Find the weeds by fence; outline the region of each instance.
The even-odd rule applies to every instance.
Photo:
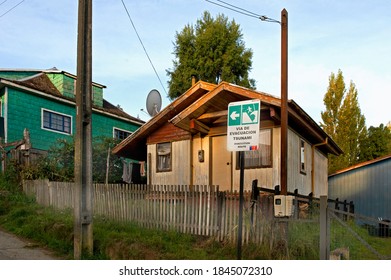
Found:
[[[216,186],[158,186],[115,184],[94,184],[94,215],[98,215],[119,221],[126,221],[136,223],[143,227],[167,230],[173,229],[180,232],[214,237],[221,241],[236,241],[239,211],[239,192],[220,192]],[[245,191],[244,199],[243,243],[253,242],[261,243],[270,232],[271,228],[270,221],[273,216],[273,194],[262,194],[257,201],[251,200],[251,192]],[[51,182],[47,180],[35,180],[33,181],[24,181],[23,188],[25,193],[34,197],[39,204],[60,209],[73,208],[74,190],[73,183],[59,182]]]
[[[274,218],[274,191],[260,188],[261,194],[255,199],[252,192],[244,191],[244,208],[242,238],[243,243],[255,243],[270,251],[281,251],[279,240],[281,240],[281,222],[289,222],[289,239],[295,251],[306,252],[313,250],[322,251],[329,251],[322,257],[328,259],[331,250],[335,251],[344,250],[356,259],[374,258],[381,259],[387,259],[391,257],[389,247],[381,244],[388,244],[384,237],[389,236],[390,222],[362,216],[354,212],[354,206],[352,202],[333,200],[327,200],[328,206],[324,206],[325,211],[321,211],[319,199],[294,193],[294,216],[288,219]],[[209,236],[223,242],[237,242],[239,207],[239,194],[235,192],[221,192],[214,186],[163,186],[94,184],[94,214],[108,219],[125,222],[132,222],[146,228],[168,230],[198,235]],[[73,208],[74,194],[74,183],[52,182],[46,180],[24,181],[23,188],[25,193],[34,197],[39,204],[60,209]],[[359,220],[366,225],[374,224],[367,231],[378,225],[379,229],[374,238],[369,237],[366,229],[353,224]],[[327,232],[328,237],[323,238],[323,243],[318,239],[321,232]],[[320,212],[329,213],[320,218]],[[322,221],[328,229],[321,227]]]

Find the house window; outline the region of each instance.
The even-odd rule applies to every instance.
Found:
[[[306,169],[305,152],[305,141],[302,139],[300,139],[300,172],[304,174],[306,173]]]
[[[72,134],[72,118],[71,116],[51,111],[44,109],[42,109],[42,126],[45,130],[46,129],[67,134]]]
[[[113,137],[116,139],[124,140],[125,139],[130,135],[132,134],[132,132],[116,128],[114,128],[113,131]]]
[[[244,163],[245,168],[263,168],[272,166],[272,129],[264,129],[260,131],[260,140],[259,149],[254,151],[244,151],[245,160],[244,158],[245,164]],[[240,168],[239,155],[237,155],[237,163],[236,165],[238,170]]]
[[[172,146],[170,142],[166,142],[168,143],[161,143],[157,144],[157,172],[164,172],[171,171],[171,148]]]

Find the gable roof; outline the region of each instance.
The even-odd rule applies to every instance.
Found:
[[[45,73],[38,73],[30,77],[18,80],[11,80],[13,83],[29,88],[46,93],[47,94],[53,95],[57,97],[63,97],[63,96],[60,92],[53,84],[50,80]]]
[[[42,95],[49,98],[54,98],[58,100],[63,102],[75,104],[75,99],[62,95],[47,76],[46,73],[59,73],[70,76],[76,79],[76,77],[66,72],[55,69],[50,69],[41,71],[35,70],[29,70],[32,72],[39,71],[35,74],[21,79],[16,80],[12,79],[0,78],[0,88],[7,86],[10,87],[17,88],[20,90],[27,91],[35,94]],[[144,124],[145,122],[128,114],[121,109],[107,101],[108,100],[103,99],[103,107],[92,106],[94,110],[102,113],[111,115],[115,117],[122,118],[140,125]],[[95,83],[93,84],[99,87],[104,88],[105,86]],[[15,70],[6,70],[11,72],[13,71],[18,72]]]
[[[150,133],[168,122],[172,118],[189,106],[195,102],[202,96],[216,87],[216,85],[204,82],[198,82],[187,91],[176,99],[169,105],[162,110],[146,123],[112,149],[112,152],[120,156],[127,156],[130,152],[133,159],[144,160],[146,155],[146,139]]]
[[[15,69],[11,68],[11,69],[4,68],[0,68],[0,72],[13,73],[15,73],[15,75],[10,75],[15,77],[11,78],[7,78],[13,81],[17,80],[21,81],[24,80],[29,79],[35,76],[43,73],[48,74],[62,74],[66,76],[70,77],[76,80],[77,76],[65,71],[57,69],[56,67],[52,67],[54,68],[46,69]],[[93,85],[100,88],[106,88],[106,86],[95,82],[92,82]],[[26,78],[18,79],[13,78],[18,76],[18,73],[22,73],[22,75]]]
[[[145,159],[146,153],[146,137],[165,123],[169,122],[176,126],[192,133],[198,132],[207,134],[212,126],[219,125],[226,125],[227,117],[228,104],[232,102],[253,99],[261,99],[261,119],[263,114],[267,114],[276,121],[278,122],[281,108],[281,99],[265,93],[245,88],[225,82],[216,85],[199,81],[186,92],[175,100],[147,123],[141,127],[134,133],[124,140],[113,149],[113,153],[122,156],[129,156],[136,159]],[[317,125],[315,121],[296,104],[293,100],[288,100],[288,116],[289,114],[288,126],[300,132],[305,136],[307,140],[314,144],[324,143],[327,138],[326,144],[318,147],[322,152],[338,155],[343,152],[330,137]]]

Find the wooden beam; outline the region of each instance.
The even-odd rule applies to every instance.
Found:
[[[203,134],[208,134],[210,129],[208,126],[201,122],[195,119],[191,119],[189,125],[190,130],[199,132]]]
[[[16,147],[14,148],[16,148],[24,144],[25,142],[25,140],[18,140],[20,141],[15,141],[3,144],[0,145],[3,148],[14,146]]]
[[[223,116],[227,116],[228,110],[224,110],[222,111],[212,112],[203,114],[196,119],[200,120],[209,119],[223,117]]]
[[[281,119],[279,115],[274,108],[270,107],[270,117],[274,120],[278,122],[281,122]]]

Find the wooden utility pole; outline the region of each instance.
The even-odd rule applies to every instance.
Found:
[[[76,128],[75,151],[75,186],[74,209],[74,259],[81,259],[83,253],[89,254],[93,253],[92,209],[93,194],[92,183],[92,85],[92,0],[79,0],[78,15],[77,60],[77,71],[76,92],[75,96],[76,100]]]
[[[287,168],[288,146],[288,85],[288,14],[285,8],[281,12],[281,147],[280,174],[281,195],[287,195]]]

